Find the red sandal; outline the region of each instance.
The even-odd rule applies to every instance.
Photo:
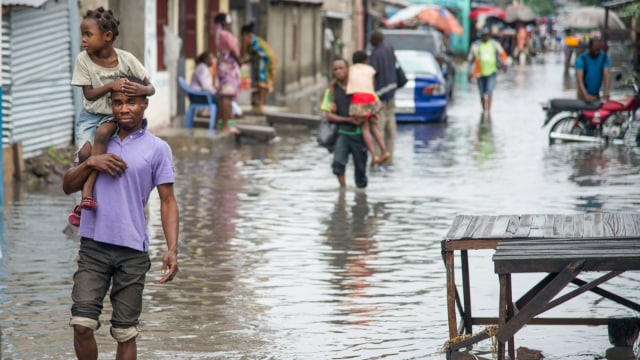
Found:
[[[97,205],[97,204],[94,198],[89,196],[82,198],[80,205],[83,209],[92,210],[96,209]]]
[[[79,227],[80,223],[81,207],[80,205],[75,205],[73,210],[69,216],[68,219],[69,224],[73,225],[71,226]]]

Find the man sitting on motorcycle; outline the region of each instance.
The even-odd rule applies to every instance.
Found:
[[[575,63],[578,98],[588,102],[592,102],[600,99],[600,90],[604,81],[603,99],[608,100],[610,87],[610,75],[609,71],[610,65],[610,61],[608,55],[602,49],[602,40],[595,38],[591,38],[588,44],[588,50],[582,53],[576,60],[576,65]]]

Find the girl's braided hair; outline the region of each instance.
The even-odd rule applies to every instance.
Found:
[[[119,34],[118,27],[120,23],[111,10],[108,10],[101,6],[94,10],[88,10],[85,15],[83,19],[94,19],[97,23],[100,30],[104,32],[111,31],[113,35],[113,39],[114,41]]]

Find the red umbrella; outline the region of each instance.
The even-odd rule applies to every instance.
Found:
[[[505,15],[505,11],[498,7],[494,7],[488,6],[486,7],[479,7],[472,10],[469,15],[470,20],[477,20],[477,19],[480,14],[484,14],[488,17],[494,17],[502,19],[504,19]]]

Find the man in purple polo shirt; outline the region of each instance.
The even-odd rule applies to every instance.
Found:
[[[147,96],[135,94],[132,88],[125,87],[111,94],[113,113],[118,122],[119,130],[110,140],[106,154],[80,159],[79,163],[64,174],[63,189],[67,195],[79,191],[90,173],[95,169],[99,172],[94,189],[94,195],[100,206],[94,210],[82,210],[78,233],[81,237],[77,271],[74,275],[70,326],[74,327],[74,346],[78,359],[97,359],[99,354],[93,332],[100,326],[99,320],[104,298],[110,286],[112,307],[111,334],[118,343],[116,359],[135,359],[137,354],[136,341],[145,277],[151,265],[148,253],[149,244],[144,209],[153,188],[157,188],[161,205],[161,219],[168,249],[163,257],[161,270],[164,275],[158,282],[163,283],[171,281],[177,273],[178,209],[173,190],[174,172],[171,150],[167,143],[147,131],[144,112],[148,105]],[[129,78],[130,81],[140,83],[141,79]]]

